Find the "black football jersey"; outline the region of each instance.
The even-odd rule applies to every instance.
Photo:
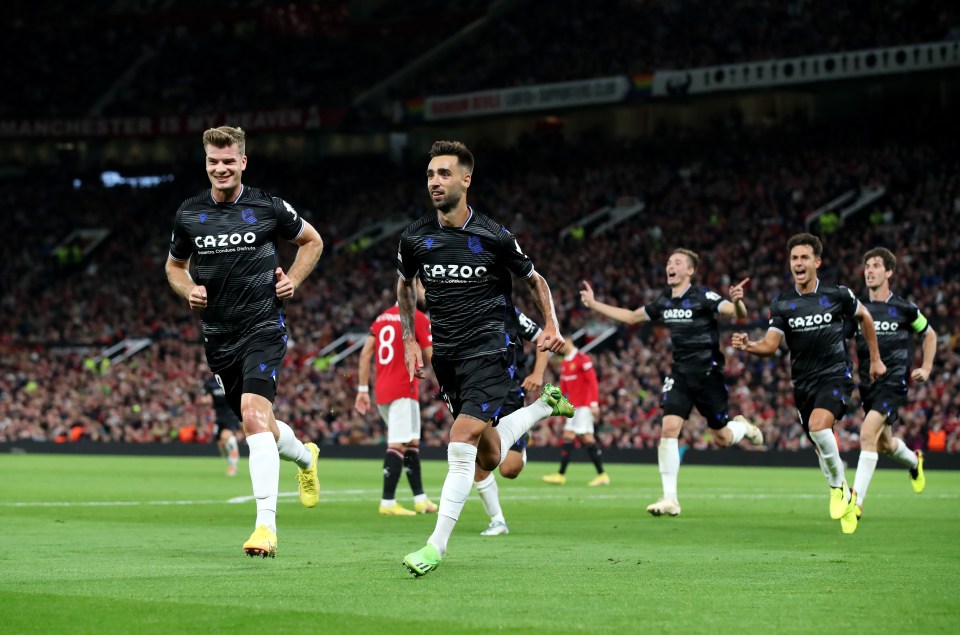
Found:
[[[915,304],[892,293],[886,301],[861,300],[873,319],[882,361],[887,369],[887,373],[878,379],[877,384],[893,386],[900,390],[906,387],[913,358],[913,334],[923,334],[929,327],[927,320]],[[857,328],[856,335],[860,382],[864,385],[870,385],[870,358],[869,349],[861,331]]]
[[[691,285],[678,297],[672,297],[672,291],[668,288],[652,303],[645,306],[644,310],[651,321],[660,320],[666,325],[670,333],[673,352],[673,361],[672,368],[674,372],[697,373],[706,372],[715,367],[724,367],[724,357],[719,348],[719,330],[717,316],[718,308],[724,300],[719,294],[704,288]]]
[[[424,285],[432,322],[434,355],[446,359],[475,357],[489,352],[505,350],[517,336],[517,319],[512,297],[512,274],[526,279],[534,274],[533,264],[520,248],[514,236],[502,225],[471,209],[469,217],[462,227],[442,227],[435,213],[428,214],[410,224],[401,235],[397,263],[398,274],[407,281],[419,275]]]
[[[824,379],[850,377],[850,363],[844,339],[845,321],[854,321],[859,302],[848,287],[838,285],[825,285],[818,282],[816,288],[812,293],[800,294],[794,287],[775,297],[770,308],[769,328],[782,333],[791,354],[792,379],[795,386],[805,388],[813,386]]]
[[[236,336],[268,324],[283,324],[283,302],[276,297],[275,269],[278,265],[277,239],[294,240],[303,232],[304,222],[289,204],[256,188],[244,187],[235,202],[217,203],[208,190],[183,202],[176,213],[169,253],[171,258],[178,261],[191,260],[195,270],[195,283],[207,287],[208,306],[200,313],[204,336]]]

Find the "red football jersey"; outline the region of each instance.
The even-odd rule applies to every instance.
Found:
[[[589,407],[597,405],[599,396],[598,381],[592,360],[577,348],[572,355],[564,358],[561,367],[560,389],[574,407]]]
[[[415,377],[411,383],[405,364],[401,325],[398,305],[394,305],[379,315],[374,321],[371,327],[371,333],[375,339],[374,357],[376,364],[376,377],[374,390],[377,404],[386,404],[400,398],[419,399],[419,379]],[[433,345],[429,318],[419,310],[415,312],[415,338],[422,349]]]

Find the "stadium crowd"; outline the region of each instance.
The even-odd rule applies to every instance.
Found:
[[[313,106],[346,108],[368,90],[463,30],[465,39],[390,89],[391,98],[410,98],[491,88],[544,83],[949,39],[960,38],[960,11],[948,0],[891,0],[882,4],[861,0],[837,4],[814,0],[712,2],[708,0],[619,0],[601,3],[555,0],[548,3],[520,0],[495,4],[488,0],[437,3],[385,0],[364,14],[360,2],[289,3],[268,0],[255,3],[162,2],[156,0],[114,0],[104,12],[75,12],[67,2],[12,3],[8,32],[0,46],[7,59],[30,59],[31,64],[7,64],[0,72],[4,84],[18,87],[16,98],[0,102],[0,118],[188,114]],[[225,58],[213,78],[206,63],[213,51]],[[255,87],[247,90],[209,90],[212,80],[219,85]],[[353,113],[362,120],[380,111],[370,107]]]
[[[904,128],[880,140],[858,135],[855,128],[815,131],[789,125],[763,133],[731,127],[684,137],[668,134],[637,142],[587,135],[575,142],[550,133],[525,138],[509,149],[476,145],[477,173],[470,200],[514,231],[553,288],[559,316],[568,335],[584,327],[591,339],[603,325],[578,302],[579,280],[589,280],[601,298],[632,308],[651,301],[664,286],[664,263],[673,247],[684,246],[700,252],[699,282],[722,293],[730,282],[749,275],[748,318],[736,328],[765,328],[764,314],[773,294],[790,284],[784,245],[789,235],[803,229],[807,214],[844,191],[883,185],[887,196],[837,228],[817,228],[826,243],[822,279],[844,283],[863,296],[860,257],[869,246],[888,245],[900,259],[892,287],[922,307],[941,339],[931,382],[913,387],[901,430],[911,447],[960,452],[960,236],[952,220],[960,210],[960,183],[955,123],[942,121],[936,137]],[[174,211],[180,200],[205,186],[198,166],[155,188],[103,187],[86,179],[80,185],[48,173],[3,182],[0,198],[13,213],[0,218],[0,231],[19,240],[3,244],[0,380],[0,440],[203,441],[211,435],[212,415],[200,389],[207,372],[199,339],[199,321],[167,287],[162,268]],[[344,241],[359,227],[392,214],[410,218],[428,211],[419,156],[400,168],[383,162],[376,180],[369,179],[371,159],[336,161],[310,167],[310,179],[290,166],[257,163],[254,145],[245,181],[284,197],[317,227],[328,245],[317,271],[287,307],[292,342],[275,411],[304,437],[326,444],[384,443],[380,418],[353,412],[356,357],[332,366],[319,351],[344,332],[364,332],[379,311],[394,302],[394,239],[356,250]],[[593,352],[600,378],[602,423],[597,438],[606,447],[645,448],[656,447],[661,383],[669,366],[670,344],[664,328],[624,328]],[[724,342],[733,408],[763,427],[768,450],[795,450],[807,443],[792,409],[788,358],[748,359],[732,351],[726,329]],[[631,197],[645,201],[645,210],[607,234],[559,237],[559,231],[591,211]],[[89,257],[63,260],[54,247],[72,228],[105,227],[112,233]],[[442,445],[449,419],[433,381],[423,382],[424,445]],[[149,337],[154,344],[129,359],[109,366],[100,359],[103,347],[128,337]],[[837,429],[842,449],[855,448],[860,413],[853,410]],[[684,429],[685,443],[697,447],[709,442],[703,421],[695,418]],[[559,421],[534,430],[532,443],[545,446],[558,441]]]

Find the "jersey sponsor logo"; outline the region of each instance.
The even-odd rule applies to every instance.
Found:
[[[875,329],[878,333],[881,332],[894,332],[898,330],[899,326],[899,322],[877,321],[875,324]]]
[[[195,237],[194,243],[198,248],[221,247],[234,246],[242,244],[252,244],[256,242],[256,234],[253,232],[246,232],[242,234],[236,233],[213,235],[204,235]]]
[[[486,266],[477,266],[450,264],[446,265],[440,264],[423,264],[423,270],[425,277],[440,279],[479,279],[486,275],[488,270]]]
[[[832,313],[819,313],[811,315],[789,318],[788,323],[791,329],[805,329],[811,327],[817,327],[832,323],[833,319]]]
[[[241,217],[244,221],[250,224],[254,224],[258,221],[252,209],[251,208],[247,208],[242,211]]]
[[[666,309],[663,313],[663,319],[667,320],[692,319],[693,315],[693,311],[690,309],[676,308],[678,309]]]

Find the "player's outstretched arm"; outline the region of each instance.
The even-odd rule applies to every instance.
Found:
[[[773,329],[768,329],[763,340],[755,341],[750,341],[747,333],[737,333],[732,336],[732,344],[734,348],[751,354],[763,357],[773,355],[778,349],[784,335],[780,331]]]
[[[408,280],[401,277],[398,280],[397,293],[405,356],[405,363],[411,382],[415,376],[423,379],[425,375],[423,368],[423,354],[420,346],[416,339],[415,323],[416,301],[416,292],[415,277]]]
[[[643,307],[633,310],[618,307],[596,300],[593,289],[589,283],[584,280],[580,292],[581,301],[583,305],[611,319],[628,324],[635,324],[650,320],[646,312]]]
[[[368,335],[361,350],[358,371],[358,391],[355,400],[355,409],[361,414],[366,414],[370,407],[369,384],[370,367],[373,355],[375,344],[375,339],[373,335]]]
[[[877,380],[886,373],[886,367],[881,358],[880,352],[873,319],[866,307],[858,303],[858,307],[855,316],[860,323],[860,330],[868,346],[870,354],[870,374],[871,382]]]
[[[544,278],[534,271],[533,274],[524,280],[531,292],[539,310],[545,321],[545,326],[537,341],[538,350],[558,353],[562,351],[564,344],[564,340],[560,332],[554,304],[549,286]]]

